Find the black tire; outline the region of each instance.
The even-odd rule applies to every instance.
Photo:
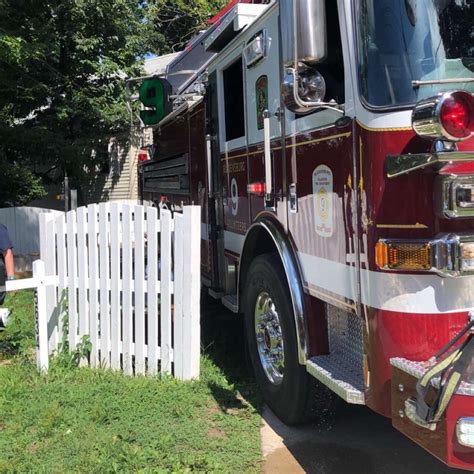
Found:
[[[299,364],[295,323],[289,290],[282,264],[277,254],[265,254],[256,258],[250,266],[244,288],[245,330],[250,361],[254,371],[257,382],[261,389],[265,401],[278,417],[287,424],[296,424],[308,420],[309,395],[312,383],[305,367]],[[276,371],[265,369],[262,358],[266,361],[265,355],[261,355],[269,345],[265,342],[265,346],[257,342],[256,319],[260,320],[260,316],[256,317],[256,304],[262,300],[262,295],[269,295],[277,313],[280,327],[284,351],[284,364],[278,366]],[[265,341],[270,339],[265,332]],[[273,372],[277,374],[272,377]]]

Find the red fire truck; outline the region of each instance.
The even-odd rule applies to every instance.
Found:
[[[236,313],[243,315],[250,359],[266,402],[288,424],[302,421],[312,400],[309,388],[315,378],[349,403],[362,404],[391,419],[394,427],[453,468],[474,469],[474,2],[467,0],[273,0],[261,2],[232,2],[167,68],[165,76],[146,79],[140,87],[143,123],[154,128],[153,157],[138,166],[142,200],[178,211],[184,203],[202,205],[202,280],[210,294]]]

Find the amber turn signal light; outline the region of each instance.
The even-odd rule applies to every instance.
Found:
[[[455,277],[467,275],[474,275],[474,234],[448,234],[438,235],[435,239],[427,240],[380,239],[376,246],[376,265],[380,270],[423,272],[429,271],[444,277]]]
[[[388,270],[423,271],[429,271],[432,267],[431,246],[429,242],[413,243],[380,240],[376,246],[376,263],[378,268]]]

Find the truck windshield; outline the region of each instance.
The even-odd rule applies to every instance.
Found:
[[[474,93],[474,83],[462,79],[474,79],[474,0],[357,0],[359,75],[361,94],[367,104],[374,107],[397,107],[409,105],[442,91],[458,89],[464,89]]]

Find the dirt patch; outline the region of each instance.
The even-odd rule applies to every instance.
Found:
[[[30,452],[34,453],[39,449],[40,445],[39,443],[35,442],[31,444],[28,449],[29,449]]]
[[[215,428],[215,427],[208,430],[208,436],[211,438],[225,438],[227,437],[226,433],[218,428]]]

